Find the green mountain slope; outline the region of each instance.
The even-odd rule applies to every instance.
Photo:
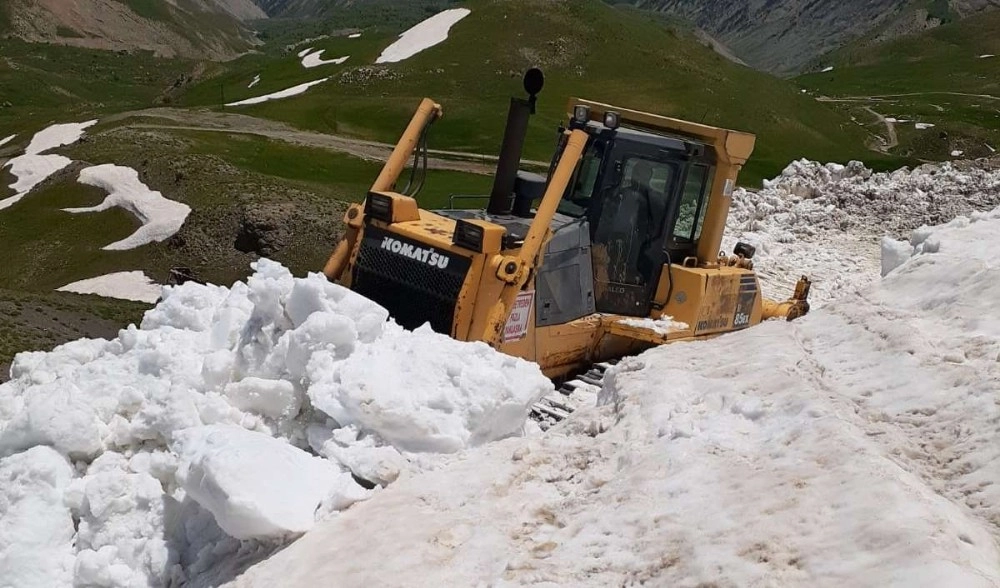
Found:
[[[446,113],[431,138],[433,147],[495,153],[500,141],[509,94],[520,94],[520,75],[528,66],[541,66],[548,76],[526,149],[528,158],[545,159],[550,155],[556,126],[562,119],[568,97],[574,95],[757,133],[760,141],[743,180],[752,182],[776,173],[792,159],[805,156],[824,160],[842,160],[872,155],[863,148],[868,134],[836,110],[800,94],[792,84],[731,63],[683,33],[665,30],[656,21],[630,11],[618,10],[597,0],[475,0],[464,3],[473,13],[453,28],[447,41],[398,64],[372,66],[382,49],[394,40],[399,30],[377,27],[366,28],[360,40],[341,36],[298,46],[282,56],[250,56],[227,65],[223,75],[195,87],[180,100],[184,105],[219,107],[221,101],[231,102],[330,76],[329,81],[296,98],[234,109],[247,114],[286,121],[304,128],[393,142],[420,98],[427,95],[443,103]],[[304,69],[295,55],[298,49],[311,46],[326,49],[325,58],[351,55],[344,65]],[[258,73],[262,82],[251,89],[247,87]]]
[[[875,126],[881,125],[870,112],[908,122],[895,125],[899,146],[888,151],[902,156],[926,159],[946,159],[954,151],[962,151],[961,157],[992,156],[992,149],[1000,148],[1000,34],[1000,12],[989,12],[937,28],[912,37],[871,46],[867,44],[845,48],[824,58],[834,70],[800,76],[796,80],[801,86],[831,99],[844,100],[832,104]],[[915,122],[936,125],[923,130],[915,129]]]

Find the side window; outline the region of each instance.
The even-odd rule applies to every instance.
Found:
[[[674,229],[674,240],[681,241],[695,241],[700,235],[701,228],[704,218],[706,186],[706,181],[709,169],[703,165],[692,165],[689,169],[678,209],[677,219]]]
[[[714,181],[715,167],[710,167],[708,171],[703,190],[704,194],[700,208],[695,233],[695,240],[698,240],[700,237],[707,209],[708,208],[710,195]]]
[[[589,206],[603,161],[603,145],[595,143],[582,159],[577,170],[574,183],[569,187],[567,196],[563,198],[558,208],[559,212],[570,216],[579,217],[585,215]]]

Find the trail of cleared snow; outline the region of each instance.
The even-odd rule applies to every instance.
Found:
[[[152,303],[156,302],[160,297],[162,286],[153,282],[142,270],[123,272],[117,272],[74,282],[61,287],[56,290],[84,294],[91,294],[120,299]]]
[[[42,155],[45,151],[74,143],[80,139],[87,128],[96,124],[96,120],[79,123],[70,123],[53,125],[35,134],[23,155],[10,159],[4,165],[19,179],[8,187],[18,192],[13,196],[0,200],[0,211],[20,201],[36,186],[52,175],[68,166],[72,160],[59,155]],[[13,136],[4,141],[11,140]]]
[[[104,246],[103,250],[123,250],[132,249],[153,242],[163,241],[173,235],[180,229],[192,209],[187,205],[164,198],[160,192],[151,190],[139,180],[138,173],[135,169],[109,164],[82,169],[78,182],[106,190],[109,194],[101,204],[90,207],[63,209],[71,213],[83,213],[103,211],[115,207],[124,208],[137,217],[142,226],[126,238]]]
[[[451,27],[471,13],[470,9],[456,8],[443,11],[429,18],[409,29],[400,35],[399,39],[386,48],[376,60],[375,64],[400,62],[417,54],[446,40]]]
[[[342,64],[348,60],[350,56],[345,56],[333,59],[327,60],[322,59],[322,55],[326,50],[318,50],[318,51],[305,55],[301,62],[304,68],[312,68],[324,65],[336,64],[337,65]]]
[[[305,83],[283,90],[269,94],[227,104],[227,106],[238,106],[258,104],[273,100],[283,99],[302,94],[314,86],[328,81],[330,77],[320,79]]]
[[[774,322],[707,342],[667,345],[614,367],[602,393],[603,407],[577,412],[542,438],[508,440],[466,453],[435,471],[410,476],[307,533],[303,538],[230,584],[239,587],[341,585],[418,586],[597,586],[620,585],[941,586],[986,587],[1000,584],[1000,408],[995,400],[1000,373],[1000,322],[994,310],[1000,295],[1000,266],[993,254],[1000,243],[1000,211],[913,236],[918,243],[939,242],[937,253],[922,252],[879,283],[793,323]]]

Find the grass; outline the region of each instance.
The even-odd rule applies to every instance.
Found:
[[[863,100],[841,104],[841,109],[861,119],[861,107],[868,106],[886,116],[935,124],[933,131],[916,131],[910,127],[901,129],[900,147],[894,151],[904,157],[933,160],[948,159],[952,150],[959,149],[971,156],[986,156],[991,154],[986,144],[996,148],[1000,140],[1000,58],[978,58],[986,54],[1000,55],[1000,12],[987,12],[972,18],[939,27],[915,36],[904,38],[873,46],[867,44],[849,47],[827,56],[826,61],[835,65],[833,72],[805,74],[796,79],[801,86],[817,93],[833,97],[886,96],[877,100]]]
[[[294,53],[253,56],[228,64],[220,75],[194,87],[181,98],[181,105],[219,107],[222,94],[229,102],[274,91],[326,76],[333,78],[298,98],[238,109],[247,114],[289,122],[298,127],[393,143],[421,97],[430,96],[444,104],[445,116],[435,128],[431,143],[437,148],[496,153],[500,142],[508,96],[521,94],[520,75],[528,67],[541,64],[548,77],[526,147],[527,158],[548,160],[569,97],[574,95],[757,133],[759,145],[742,178],[749,185],[776,174],[792,159],[799,157],[841,161],[851,158],[887,159],[867,153],[864,146],[869,135],[838,110],[801,95],[792,84],[725,60],[682,31],[664,29],[659,21],[632,11],[623,11],[594,0],[554,3],[537,0],[513,0],[502,3],[474,0],[464,3],[474,12],[452,29],[448,41],[403,62],[385,67],[370,67],[382,49],[394,40],[399,29],[380,26],[366,28],[361,39],[331,38],[310,45],[327,50],[326,56],[352,55],[347,64],[304,70]],[[262,82],[251,90],[245,87],[259,73]]]

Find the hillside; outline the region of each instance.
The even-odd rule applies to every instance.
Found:
[[[256,43],[252,34],[240,21],[266,17],[265,13],[249,0],[180,0],[172,2],[144,0],[83,0],[72,2],[61,0],[9,0],[0,7],[6,25],[0,28],[5,34],[30,42],[43,42],[74,47],[118,51],[152,51],[156,56],[208,59],[231,59],[243,53]]]
[[[793,85],[731,62],[704,47],[694,36],[667,30],[648,17],[616,9],[598,1],[476,0],[463,4],[472,10],[471,15],[452,29],[446,42],[399,63],[373,65],[379,53],[396,38],[397,30],[378,26],[365,27],[360,38],[337,36],[289,46],[286,53],[250,56],[226,65],[223,74],[194,87],[179,100],[182,105],[214,107],[317,80],[330,78],[297,98],[251,106],[226,107],[245,114],[285,121],[300,127],[366,139],[394,142],[420,97],[431,96],[444,104],[446,116],[435,128],[430,143],[437,148],[494,153],[499,145],[508,96],[520,93],[520,75],[528,66],[542,66],[547,78],[527,146],[528,158],[546,160],[550,155],[556,127],[563,118],[568,97],[575,95],[758,133],[760,141],[743,180],[751,184],[774,174],[799,155],[831,161],[866,156],[867,133],[831,108],[801,95]],[[344,64],[304,69],[295,53],[307,48],[324,49],[327,57],[349,56]]]
[[[890,147],[894,136],[899,145],[886,150],[901,156],[937,160],[955,157],[983,157],[993,155],[1000,146],[1000,58],[991,56],[1000,55],[1000,12],[989,12],[976,17],[941,26],[915,36],[876,44],[861,42],[825,56],[823,63],[832,70],[800,76],[795,81],[838,108],[881,131]],[[876,117],[888,119],[885,123]]]
[[[904,36],[982,11],[1000,6],[998,0],[819,0],[812,2],[791,0],[631,0],[631,4],[643,9],[664,13],[687,20],[714,37],[741,59],[756,68],[785,76],[800,72],[815,58],[867,35],[878,35],[882,41]],[[617,4],[622,0],[607,0]]]

